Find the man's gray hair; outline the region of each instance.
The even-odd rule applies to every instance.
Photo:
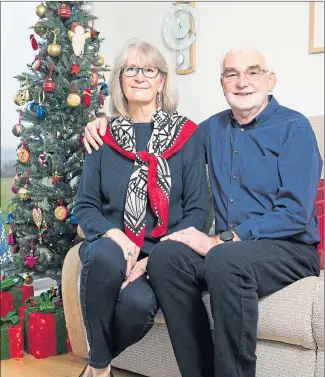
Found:
[[[231,53],[238,52],[257,52],[261,54],[264,58],[265,62],[265,66],[264,69],[268,70],[273,73],[273,69],[271,66],[270,60],[267,56],[261,49],[254,46],[248,45],[249,46],[237,47],[232,48],[225,53],[222,57],[220,61],[220,71],[222,75],[225,58]]]

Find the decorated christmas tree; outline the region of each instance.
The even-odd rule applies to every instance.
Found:
[[[91,14],[91,4],[86,2],[45,2],[36,7],[37,18],[30,35],[30,43],[36,54],[34,62],[28,63],[26,71],[16,76],[20,87],[13,101],[18,105],[17,114],[18,121],[13,130],[14,135],[20,138],[17,153],[16,175],[12,187],[11,211],[7,221],[10,225],[11,233],[8,239],[13,259],[8,268],[12,273],[22,273],[31,272],[36,277],[48,276],[60,282],[62,265],[67,252],[78,240],[76,219],[73,213],[74,202],[83,165],[84,151],[82,139],[85,125],[96,116],[104,114],[104,99],[108,94],[108,87],[105,81],[104,72],[109,71],[109,67],[104,65],[104,59],[99,53],[102,40],[94,24],[96,17]]]

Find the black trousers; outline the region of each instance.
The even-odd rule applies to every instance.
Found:
[[[156,297],[149,281],[145,274],[121,291],[121,287],[126,273],[126,262],[121,248],[113,241],[105,238],[101,238],[91,243],[83,242],[80,248],[79,255],[83,265],[80,284],[80,302],[89,345],[89,366],[96,368],[105,368],[110,364],[112,359],[129,346],[135,343],[144,337],[153,325],[158,308]]]
[[[188,247],[174,241],[164,241],[156,245],[151,252],[147,269],[151,282],[159,300],[166,322],[180,371],[183,377],[254,377],[256,372],[256,357],[258,310],[258,299],[277,291],[300,279],[320,274],[319,260],[315,246],[310,246],[287,240],[258,240],[256,241],[243,241],[222,244],[211,249],[206,258],[201,257]],[[210,293],[212,311],[214,322],[214,337],[212,337],[206,311],[200,294],[206,290]]]

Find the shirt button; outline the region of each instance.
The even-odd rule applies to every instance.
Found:
[[[235,180],[236,178],[235,174],[232,178]]]
[[[229,225],[231,230],[232,229],[234,228],[234,225],[232,224]]]
[[[236,155],[237,153],[238,155],[238,150],[237,149],[234,151]]]
[[[230,203],[233,203],[234,201],[234,199],[230,199]]]
[[[244,128],[239,129],[243,132],[244,130]]]

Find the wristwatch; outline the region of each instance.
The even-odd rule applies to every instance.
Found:
[[[234,234],[230,231],[225,231],[220,234],[220,240],[224,242],[232,242],[234,237]]]

